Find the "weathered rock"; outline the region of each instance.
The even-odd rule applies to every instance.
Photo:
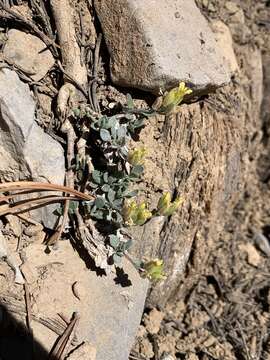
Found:
[[[218,44],[221,50],[221,53],[223,57],[224,63],[226,64],[230,71],[232,75],[237,72],[239,68],[233,47],[233,43],[232,36],[230,30],[227,26],[226,24],[219,20],[217,20],[212,22],[212,27],[215,34],[215,37]]]
[[[75,310],[80,318],[75,332],[79,343],[88,340],[96,350],[96,360],[128,360],[131,348],[135,339],[136,332],[140,323],[148,286],[148,280],[142,279],[137,272],[129,262],[123,262],[123,273],[120,269],[118,276],[112,273],[107,276],[97,276],[96,272],[88,269],[82,259],[76,254],[70,242],[62,241],[59,245],[59,249],[47,255],[44,251],[44,246],[33,243],[25,249],[27,259],[31,259],[31,266],[35,269],[45,268],[47,276],[39,277],[39,287],[29,287],[33,294],[39,313],[48,318],[54,317],[58,313],[62,313],[69,319]],[[49,351],[58,336],[33,321],[33,331],[37,342],[44,346],[45,350]],[[74,295],[73,286],[74,282],[79,282],[84,290],[79,299]]]
[[[10,181],[28,179],[59,184],[64,184],[65,168],[65,164],[63,150],[61,146],[38,126],[35,122],[35,104],[30,92],[28,85],[21,82],[16,72],[6,69],[0,70],[0,181]],[[38,221],[42,220],[45,226],[50,227],[54,226],[56,218],[52,213],[58,205],[52,205],[33,211],[32,213]]]
[[[224,64],[212,32],[206,20],[202,15],[193,0],[169,0],[165,1],[153,0],[121,0],[117,1],[107,0],[95,0],[94,4],[104,33],[106,42],[111,56],[111,62],[110,66],[112,80],[118,85],[137,88],[158,94],[160,88],[166,89],[176,85],[181,79],[193,87],[194,92],[208,92],[229,82],[229,74]]]
[[[50,51],[42,41],[37,37],[15,29],[11,29],[8,33],[8,39],[4,48],[4,56],[9,62],[13,63],[28,73],[29,73],[33,80],[38,81],[42,79],[54,64],[54,59]]]

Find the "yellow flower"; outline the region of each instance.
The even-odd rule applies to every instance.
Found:
[[[161,214],[170,206],[171,200],[171,196],[169,192],[165,192],[160,198],[158,204],[157,208],[158,208],[159,213]]]
[[[128,162],[132,165],[134,166],[139,165],[143,165],[145,156],[146,156],[147,152],[146,148],[142,147],[141,148],[137,148],[132,151],[129,152],[128,157]]]
[[[133,200],[129,202],[126,202],[124,205],[123,212],[123,216],[126,223],[126,224],[131,226],[134,225],[143,225],[148,219],[152,217],[152,213],[147,209],[145,201],[138,205],[137,204],[134,200]]]
[[[162,280],[166,278],[166,274],[164,272],[164,265],[163,260],[157,258],[144,263],[143,267],[144,271],[142,274],[143,277],[146,277],[150,279],[151,280]]]
[[[158,110],[158,112],[163,114],[167,114],[173,111],[175,107],[179,105],[182,101],[185,95],[191,94],[192,90],[187,87],[186,86],[184,82],[180,82],[178,87],[172,89],[167,93],[163,99],[161,106]]]
[[[133,225],[133,223],[132,218],[137,206],[136,202],[133,200],[129,201],[125,201],[123,208],[122,214],[123,212],[123,217],[127,225]]]
[[[184,201],[183,198],[180,197],[176,198],[172,203],[171,200],[171,196],[169,192],[166,192],[160,197],[157,208],[157,211],[159,215],[168,216],[172,215],[180,206],[183,202]]]

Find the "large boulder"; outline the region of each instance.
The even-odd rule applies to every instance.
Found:
[[[158,94],[161,89],[165,89],[175,86],[180,81],[184,81],[192,87],[195,93],[209,92],[229,82],[230,77],[225,65],[210,27],[193,0],[168,0],[164,1],[156,0],[121,0],[117,1],[109,0],[95,0],[94,4],[102,27],[111,58],[110,69],[113,82],[121,86],[138,88]]]
[[[63,149],[60,144],[53,139],[40,128],[35,121],[35,103],[31,95],[28,85],[22,82],[14,71],[7,69],[0,70],[0,181],[11,181],[29,179],[36,181],[47,182],[58,184],[63,184],[65,175],[65,162]],[[46,227],[53,227],[57,218],[52,214],[57,205],[51,205],[34,211],[32,214],[38,221],[42,221]]]

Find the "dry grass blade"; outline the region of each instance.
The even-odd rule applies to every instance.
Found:
[[[5,206],[1,209],[0,207],[0,216],[2,216],[8,214],[16,214],[22,212],[29,211],[37,208],[40,207],[54,203],[66,200],[75,200],[73,201],[79,200],[75,197],[65,196],[46,196],[48,197],[44,197],[37,199],[28,199],[15,204],[10,206],[10,207]]]
[[[64,192],[64,193],[72,195],[80,200],[86,200],[90,201],[94,199],[94,196],[86,194],[81,192],[65,186],[47,183],[36,182],[26,181],[20,181],[16,182],[12,182],[4,183],[0,184],[0,192],[6,192],[23,190],[27,190],[32,191],[32,190],[39,191],[51,191]],[[0,197],[0,201],[4,201],[4,197]]]
[[[71,321],[60,338],[58,340],[51,352],[49,356],[49,360],[60,360],[64,357],[62,356],[65,349],[67,343],[73,331],[76,324],[79,319],[79,315],[76,313],[75,312],[73,318]]]
[[[1,0],[0,3],[0,9],[4,10],[13,20],[17,20],[19,22],[23,24],[32,30],[48,47],[52,46],[52,50],[54,54],[55,57],[58,57],[58,53],[57,49],[59,46],[50,38],[41,31],[39,29],[35,24],[30,21],[21,14],[8,7],[3,0]],[[2,13],[0,17],[5,19],[6,15]]]
[[[49,204],[66,200],[71,200],[75,201],[84,200],[89,201],[95,198],[91,195],[86,194],[65,186],[46,183],[35,182],[27,181],[20,181],[18,182],[14,182],[4,183],[0,184],[0,192],[6,192],[17,191],[17,193],[9,195],[4,196],[0,196],[0,202],[4,202],[6,203],[22,194],[26,194],[35,192],[50,191],[62,192],[66,195],[49,195],[37,198],[28,199],[22,200],[18,200],[14,203],[7,206],[3,206],[2,209],[0,207],[0,216],[8,214],[16,214],[24,211],[28,211],[38,207],[44,206]]]

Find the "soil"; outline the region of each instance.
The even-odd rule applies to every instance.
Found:
[[[208,211],[208,196],[211,200],[216,161],[209,159],[209,173],[203,174],[204,167],[197,164],[197,170],[190,169],[191,176],[184,170],[177,175],[185,185],[185,194],[193,198],[196,206],[202,196],[205,200],[199,212],[194,209],[191,217],[187,209],[167,225],[162,237],[170,236],[179,240],[179,231],[185,233],[179,247],[185,258],[178,267],[182,269],[180,275],[176,274],[169,285],[153,288],[129,360],[167,360],[180,359],[193,360],[232,359],[249,360],[270,359],[270,319],[269,315],[270,299],[270,206],[268,201],[270,193],[269,179],[270,151],[269,112],[270,62],[269,58],[270,44],[270,4],[268,0],[237,0],[233,1],[213,0],[197,0],[198,5],[209,20],[220,19],[226,23],[232,32],[237,59],[243,73],[253,70],[252,74],[240,79],[236,76],[231,86],[201,104],[183,106],[183,118],[195,117],[190,132],[201,126],[201,108],[210,119],[213,105],[221,115],[215,117],[222,137],[222,129],[224,119],[236,117],[257,104],[261,112],[251,111],[249,117],[256,116],[249,123],[246,131],[252,132],[252,140],[247,135],[243,142],[249,142],[247,156],[248,169],[242,172],[233,161],[228,173],[236,178],[240,172],[243,180],[239,189],[237,180],[230,176],[228,188],[228,213],[222,210]],[[45,349],[49,350],[70,319],[56,314],[63,306],[69,309],[78,305],[78,300],[72,291],[72,285],[83,276],[83,269],[73,277],[63,263],[68,264],[69,257],[77,256],[64,243],[65,254],[62,259],[52,263],[46,257],[41,248],[46,233],[39,227],[33,230],[26,222],[18,223],[13,216],[3,220],[1,228],[8,241],[10,251],[19,263],[18,249],[25,262],[24,274],[29,284],[33,312],[37,314],[41,311],[46,314],[54,332],[37,324],[35,330]],[[145,179],[146,183],[145,195],[156,201],[161,189],[174,187],[170,184],[175,180],[169,170],[176,167],[179,148],[174,146],[173,131],[187,132],[176,120],[173,126],[161,119],[153,126],[149,126],[141,135],[141,142],[146,144],[152,151],[146,167]],[[14,274],[6,263],[0,262],[1,301],[11,311],[17,321],[22,322],[22,317],[17,315],[25,308],[25,289],[20,285],[14,284]],[[46,89],[45,94],[39,93],[40,101],[43,105],[38,108],[39,123],[56,138],[61,136],[55,124],[51,122],[51,102],[59,83],[59,74],[54,69],[51,74],[53,95]],[[145,252],[150,256],[159,248],[158,236],[164,228],[164,223],[151,223],[151,232],[149,228],[142,231],[148,242],[139,242],[134,251],[137,255]],[[108,63],[105,63],[100,77],[105,84],[99,87],[101,107],[125,102],[123,92],[106,83]],[[255,85],[260,82],[260,59],[256,62],[256,49],[262,53],[265,93],[263,99]],[[207,147],[206,142],[216,133],[204,130],[208,140],[198,140],[207,150],[203,160],[197,160],[207,166],[208,161],[204,159],[219,147]],[[70,296],[65,298],[65,302],[61,300],[64,289],[58,281],[59,276],[68,273],[67,281],[70,285]],[[58,306],[46,297],[46,289],[57,286]],[[21,329],[10,321],[3,330],[8,342],[9,335]],[[198,174],[209,186],[197,188],[193,180]],[[161,144],[161,133],[165,133],[163,141],[171,140],[171,149],[164,151]],[[237,105],[230,100],[226,110],[226,95],[231,91]],[[169,263],[172,249],[162,244]],[[187,152],[183,161],[184,165],[192,163],[191,155]],[[205,221],[201,213],[210,221],[213,215],[212,225],[198,226]],[[231,200],[231,188],[239,194]],[[31,18],[31,11],[24,5],[27,17]],[[246,126],[239,116],[239,123],[235,127]],[[176,265],[168,266],[167,272],[173,271]],[[37,310],[34,305],[43,298]],[[232,143],[237,140],[232,137],[227,141]],[[206,128],[211,128],[206,117]],[[252,51],[253,59],[247,58]],[[181,230],[175,229],[179,222]],[[188,267],[183,271],[188,260]],[[193,153],[197,152],[194,145]],[[249,45],[249,52],[245,50]]]

